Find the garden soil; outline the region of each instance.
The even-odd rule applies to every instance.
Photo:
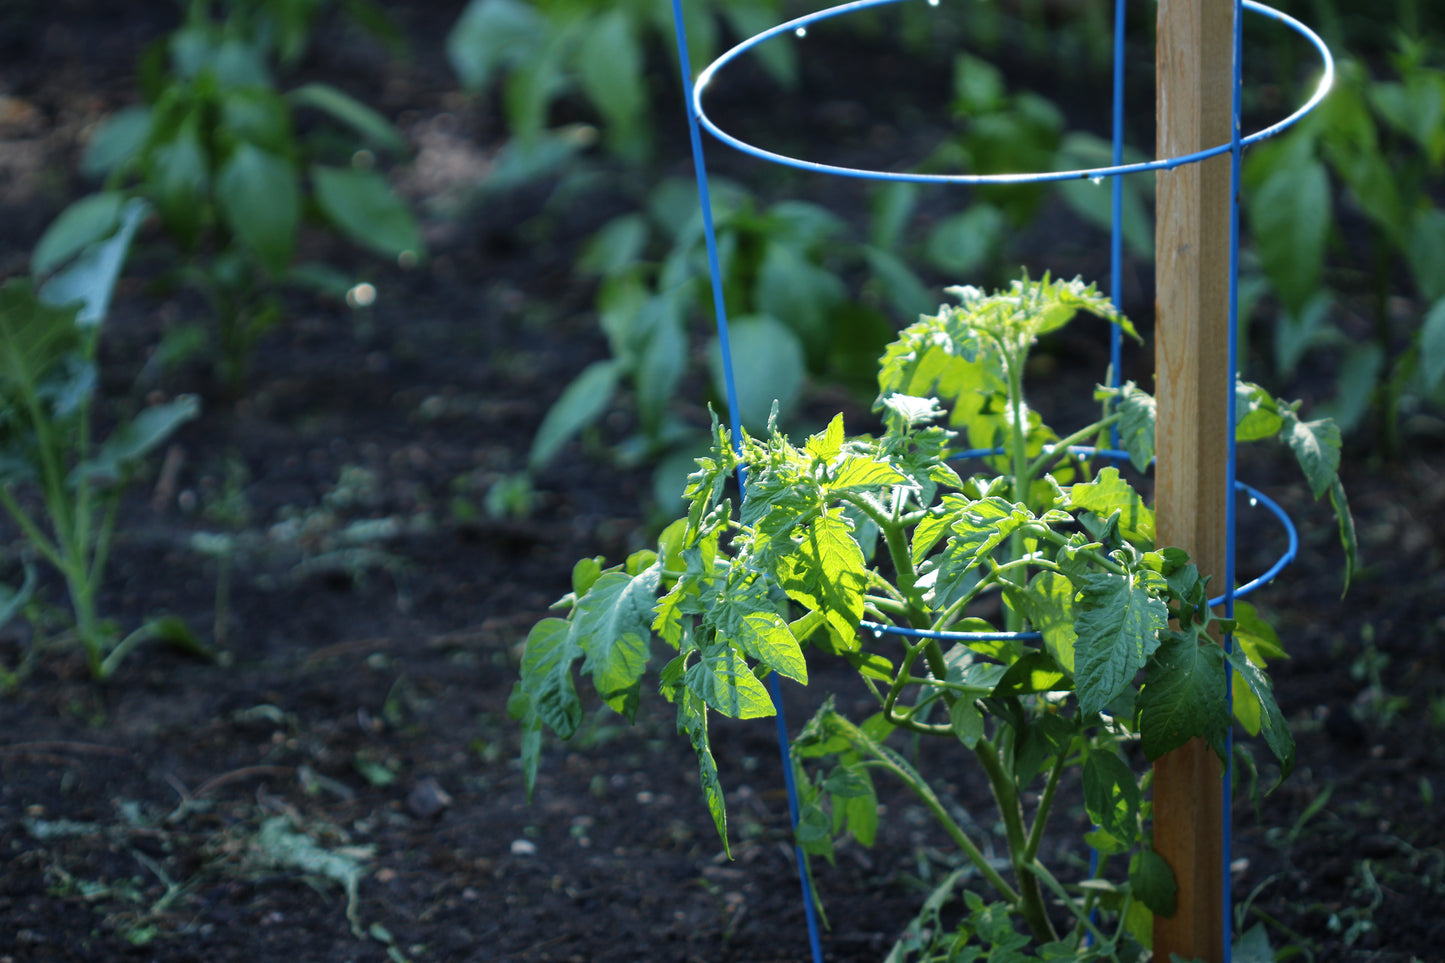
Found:
[[[0,963],[86,961],[566,961],[578,963],[768,963],[809,958],[777,750],[770,724],[717,724],[714,747],[731,808],[731,859],[723,851],[698,791],[694,758],[660,710],[634,726],[599,712],[569,745],[548,741],[533,801],[527,801],[506,705],[526,631],[568,587],[571,562],[582,556],[620,557],[649,543],[651,476],[607,457],[629,423],[623,406],[526,487],[504,488],[524,470],[530,438],[561,387],[606,351],[591,308],[593,287],[571,269],[580,240],[618,210],[594,196],[559,202],[553,181],[471,204],[469,191],[490,175],[501,130],[495,110],[457,93],[441,51],[459,4],[392,5],[414,48],[406,61],[332,24],[304,69],[363,98],[399,123],[418,151],[397,182],[424,213],[432,256],[411,270],[375,264],[318,235],[304,253],[361,271],[378,293],[369,309],[297,297],[284,324],[263,341],[247,390],[228,398],[198,361],[166,365],[156,346],[205,307],[162,283],[168,263],[152,233],[141,238],[104,339],[101,392],[106,413],[196,391],[205,404],[127,495],[102,607],[127,630],[156,615],[179,615],[217,652],[213,662],[158,646],[136,652],[107,685],[90,682],[78,654],[50,651],[17,691],[0,696]],[[1361,453],[1345,465],[1365,564],[1342,601],[1338,542],[1328,515],[1272,456],[1246,457],[1245,468],[1301,522],[1300,558],[1260,597],[1293,657],[1275,666],[1279,700],[1299,736],[1298,771],[1256,806],[1241,774],[1231,870],[1240,917],[1318,962],[1440,960],[1445,944],[1445,668],[1442,664],[1445,459],[1438,432],[1388,464]],[[39,232],[85,185],[72,173],[91,125],[134,99],[133,58],[172,24],[173,5],[26,0],[0,10],[0,276],[22,275]],[[825,959],[841,963],[880,961],[926,892],[952,865],[947,848],[909,797],[891,792],[878,847],[840,846],[835,866],[818,865]],[[1043,385],[1087,387],[1102,369],[1099,349],[1079,335],[1044,358]],[[1083,866],[1078,801],[1063,805],[1049,850],[1063,865]],[[1267,565],[1283,548],[1274,524],[1246,517],[1242,568]],[[975,775],[941,755],[923,760],[964,804],[985,801]],[[855,429],[867,427],[866,403],[819,388],[807,403],[819,416],[843,404]],[[850,147],[865,163],[909,135],[885,123]],[[0,631],[0,658],[15,666],[32,636],[15,622]],[[23,542],[6,524],[0,577],[18,579]],[[661,119],[673,174],[688,175],[684,139]],[[866,112],[838,76],[829,119]],[[817,685],[786,694],[793,726],[818,702]],[[1078,243],[1064,256],[1097,273],[1097,243]],[[907,72],[907,62],[872,48],[879,71]],[[829,186],[815,196],[841,207],[860,198]],[[817,677],[856,701],[845,672]],[[704,398],[684,398],[685,415],[705,423]]]

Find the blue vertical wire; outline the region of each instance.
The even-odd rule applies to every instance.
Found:
[[[1124,141],[1124,92],[1125,0],[1116,0],[1115,8],[1113,64],[1112,144],[1112,162],[1115,167],[1123,165]],[[1116,309],[1122,310],[1123,176],[1116,175],[1111,178],[1110,295]],[[1110,385],[1115,388],[1122,384],[1122,332],[1118,325],[1110,325]],[[1111,446],[1117,449],[1121,446],[1118,423],[1111,427]]]
[[[742,452],[742,434],[720,266],[705,163],[693,92],[692,72],[680,0],[671,1],[691,146],[700,201],[727,400],[735,452]],[[769,679],[769,691],[775,710],[776,730],[788,799],[790,823],[796,833],[799,817],[799,805],[779,675],[773,672]],[[795,841],[794,849],[813,963],[823,962],[818,922],[805,854]],[[746,496],[746,469],[739,458],[737,473],[741,496]]]
[[[1228,433],[1226,470],[1224,606],[1225,619],[1233,619],[1235,612],[1236,495],[1237,455],[1236,431],[1237,423],[1236,383],[1239,376],[1239,343],[1238,294],[1240,230],[1240,202],[1242,155],[1242,1],[1235,0],[1233,10],[1230,203],[1228,305],[1228,357],[1229,375],[1226,429]],[[1233,671],[1226,658],[1226,698],[1231,720],[1226,741],[1226,755],[1221,812],[1223,962],[1232,963],[1232,880],[1231,876],[1233,761]],[[1227,656],[1233,649],[1233,634],[1227,632],[1222,640]]]

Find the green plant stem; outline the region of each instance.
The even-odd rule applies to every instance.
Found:
[[[967,834],[948,813],[936,795],[924,780],[890,752],[886,751],[851,722],[834,712],[828,718],[856,748],[872,756],[874,761],[866,764],[886,769],[907,786],[931,812],[950,837],[1002,897],[1011,903],[1019,903],[1020,895],[993,867],[983,853]]]
[[[1031,478],[1040,474],[1058,458],[1069,454],[1069,448],[1082,442],[1092,435],[1102,436],[1103,431],[1121,419],[1121,414],[1115,413],[1092,424],[1054,443],[1026,467],[1027,474]]]
[[[1089,914],[1080,907],[1078,903],[1042,863],[1036,859],[1031,861],[1030,870],[1036,879],[1042,882],[1076,918],[1081,926],[1087,929],[1100,947],[1107,946],[1110,950],[1110,958],[1117,959],[1116,955],[1112,952],[1116,941],[1108,937],[1089,920]],[[1119,915],[1121,921],[1126,917],[1133,895],[1126,891]]]
[[[1036,858],[1051,811],[1053,800],[1069,756],[1069,751],[1060,751],[1051,770],[1035,811],[1034,818],[1026,842],[1023,857],[1026,862],[1033,862]]]
[[[1023,825],[1022,805],[1014,782],[1001,763],[1000,752],[987,738],[980,738],[973,748],[988,778],[1002,820],[1019,891],[1016,903],[1035,939],[1043,943],[1057,940],[1057,935],[1047,914],[1036,869],[1037,861],[1024,859],[1027,843]]]

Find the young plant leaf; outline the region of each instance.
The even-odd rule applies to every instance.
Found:
[[[612,399],[615,392],[620,371],[620,364],[614,360],[592,362],[567,387],[545,416],[534,437],[528,459],[528,470],[535,472],[549,464],[566,442],[601,416]]]
[[[1164,584],[1163,577],[1154,572],[1142,571],[1134,574],[1095,572],[1086,575],[1076,605],[1075,679],[1082,713],[1087,716],[1103,710],[1125,690],[1159,644],[1159,635],[1168,623],[1168,607],[1158,596]]]
[[[1287,777],[1294,767],[1295,745],[1287,723],[1274,698],[1272,686],[1268,679],[1244,654],[1240,648],[1234,648],[1227,656],[1231,666],[1260,705],[1262,710],[1261,727],[1265,741],[1281,766],[1280,781]]]
[[[120,480],[131,466],[170,437],[181,425],[198,417],[201,403],[196,395],[182,395],[169,402],[145,408],[130,421],[118,427],[106,438],[93,458],[81,463],[76,469],[77,477],[110,485]]]
[[[1337,476],[1340,460],[1341,438],[1339,428],[1329,419],[1303,422],[1292,412],[1285,412],[1284,417],[1284,440],[1295,455],[1316,499],[1330,489],[1332,482]]]
[[[1126,842],[1133,840],[1138,835],[1138,816],[1140,801],[1138,779],[1128,765],[1110,748],[1089,750],[1084,763],[1082,777],[1086,810],[1093,823],[1116,839]]]
[[[661,568],[654,564],[635,577],[616,571],[602,574],[578,600],[571,619],[571,643],[587,655],[581,672],[591,675],[595,686],[605,702],[616,711],[626,714],[627,696],[644,673],[648,659],[653,613]]]
[[[1146,506],[1142,498],[1120,475],[1118,469],[1111,466],[1101,470],[1092,482],[1076,484],[1066,489],[1069,507],[1090,512],[1102,519],[1107,519],[1119,512],[1118,530],[1129,542],[1143,546],[1153,545],[1155,535],[1154,512]]]
[[[300,192],[298,172],[290,160],[243,142],[219,170],[216,186],[217,202],[223,217],[242,243],[253,252],[270,273],[277,276],[284,275],[291,258],[297,234],[300,212]]]
[[[349,127],[372,146],[399,155],[407,153],[407,144],[398,130],[379,113],[329,84],[312,82],[287,92],[286,98],[297,106],[316,108]]]
[[[36,244],[31,257],[31,271],[37,278],[50,273],[90,245],[112,235],[119,224],[124,195],[118,191],[106,191],[88,195],[72,203],[49,226]]]
[[[1164,632],[1160,646],[1148,666],[1138,701],[1139,723],[1142,747],[1147,757],[1153,760],[1197,737],[1203,738],[1218,752],[1223,752],[1230,718],[1226,699],[1223,648],[1206,639],[1202,643],[1193,633]]]
[[[724,645],[721,650],[711,654],[704,654],[701,660],[688,668],[684,676],[685,686],[709,707],[731,718],[745,719],[772,716],[775,711],[767,690],[757,679],[740,654],[729,645]]]
[[[108,314],[111,299],[136,230],[150,209],[146,202],[136,197],[126,202],[118,216],[118,228],[105,239],[89,245],[69,264],[50,277],[40,289],[40,300],[58,305],[76,301],[82,302],[74,322],[83,328],[100,324]]]
[[[781,568],[781,584],[790,597],[809,608],[822,612],[835,639],[845,646],[856,633],[863,613],[867,574],[862,551],[852,536],[850,525],[836,509],[818,517],[808,526],[794,551],[784,559]]]
[[[394,192],[385,178],[378,171],[313,165],[310,172],[319,206],[328,220],[354,242],[384,256],[397,257],[408,255],[418,258],[425,256],[425,246],[414,217],[404,201]]]
[[[572,636],[570,622],[557,618],[547,618],[538,622],[529,633],[521,665],[521,687],[536,715],[564,739],[572,737],[580,724],[582,712],[572,675],[572,664],[584,654]]]
[[[1172,870],[1164,858],[1152,849],[1143,849],[1131,859],[1129,871],[1130,887],[1136,899],[1158,916],[1171,917],[1176,913],[1178,886]]]

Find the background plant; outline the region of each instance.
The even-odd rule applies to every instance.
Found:
[[[130,242],[145,211],[144,203],[133,200],[115,209],[107,231],[99,220],[93,222],[98,243],[76,234],[50,236],[51,243],[35,253],[35,274],[45,280],[38,290],[26,279],[10,279],[0,290],[0,505],[19,527],[27,547],[63,577],[70,604],[74,636],[83,649],[92,677],[106,679],[134,646],[156,637],[196,647],[186,627],[177,620],[165,618],[145,624],[122,638],[118,626],[100,616],[99,595],[112,542],[124,483],[145,456],[199,411],[198,401],[189,395],[145,408],[98,440],[95,422],[96,357],[102,322]],[[7,595],[5,612],[12,615],[35,588],[31,577],[24,587]],[[43,624],[36,618],[30,657],[40,650]],[[7,671],[0,678],[13,685],[25,670]],[[26,488],[38,493],[38,505],[26,496]]]
[[[650,159],[654,143],[653,118],[661,103],[676,103],[676,92],[669,89],[667,101],[655,96],[648,60],[664,52],[672,62],[675,46],[671,4],[663,0],[471,0],[448,38],[448,57],[464,88],[482,95],[500,89],[504,114],[516,150],[539,157],[549,149],[570,154],[576,141],[550,128],[556,102],[579,96],[601,124],[603,143],[611,153],[634,164]],[[683,5],[692,57],[699,69],[711,60],[718,47],[721,22],[742,38],[777,24],[781,5],[775,0],[707,0]],[[766,69],[780,82],[790,83],[796,71],[791,47],[773,44],[758,54]]]
[[[242,388],[255,342],[282,319],[284,308],[276,291],[285,283],[345,292],[352,279],[326,265],[295,263],[298,234],[307,212],[368,250],[409,263],[425,253],[412,213],[375,166],[375,151],[400,156],[407,150],[401,135],[379,114],[330,85],[311,82],[282,94],[276,85],[277,60],[299,55],[316,3],[234,3],[224,21],[213,19],[207,2],[191,3],[185,23],[143,57],[139,76],[148,103],[120,111],[105,122],[89,142],[81,167],[86,174],[106,177],[106,191],[78,200],[54,225],[60,234],[89,231],[127,195],[151,200],[167,236],[187,258],[178,277],[206,294],[215,324],[215,348],[222,375],[234,394]],[[318,111],[361,141],[318,132],[301,136],[294,115],[297,110]]]
[[[1402,418],[1445,401],[1445,212],[1437,200],[1445,169],[1445,67],[1432,40],[1400,34],[1391,55],[1343,59],[1336,87],[1319,109],[1284,137],[1251,151],[1246,162],[1247,209],[1264,289],[1272,294],[1280,310],[1271,345],[1274,368],[1283,376],[1293,375],[1307,356],[1330,357],[1335,368],[1330,411],[1346,432],[1372,423],[1375,442],[1387,455],[1399,452]],[[1352,35],[1347,48],[1357,49]]]
[[[1135,468],[1153,459],[1153,399],[1132,384],[1108,393],[1102,417],[1061,439],[1024,400],[1023,375],[1033,343],[1085,309],[1133,333],[1133,327],[1093,288],[1046,279],[991,295],[970,287],[950,289],[962,302],[906,328],[881,359],[878,406],[888,429],[879,437],[846,435],[842,417],[796,446],[771,422],[765,440],[714,428],[714,447],[688,482],[688,515],[664,531],[657,551],[638,552],[611,569],[594,558],[577,563],[564,618],[545,618],[530,633],[510,711],[524,723],[523,764],[529,789],[539,764],[542,725],[568,738],[582,721],[572,668],[579,661],[607,706],[633,719],[656,634],[673,653],[655,678],[696,751],[704,796],[726,847],[726,811],[708,736],[708,710],[741,719],[774,714],[763,680],[773,671],[807,684],[810,655],[840,657],[855,668],[880,710],[861,722],[846,718],[829,698],[794,742],[803,804],[796,837],[805,851],[831,858],[836,837],[845,832],[871,846],[879,825],[874,775],[888,773],[914,793],[954,843],[967,866],[943,880],[889,959],[964,959],[1019,950],[1026,942],[1012,922],[1023,922],[1043,958],[1134,959],[1150,941],[1151,915],[1174,912],[1173,874],[1148,845],[1147,779],[1131,769],[1126,748],[1134,743],[1152,760],[1198,736],[1225,754],[1231,713],[1225,664],[1238,676],[1233,713],[1273,751],[1285,776],[1293,764],[1293,742],[1262,667],[1283,651],[1248,605],[1222,627],[1210,610],[1206,580],[1178,549],[1154,549],[1153,513],[1116,466],[1098,467],[1077,446],[1117,426]],[[1009,855],[1009,873],[1000,872],[918,769],[886,742],[894,733],[956,740],[975,757],[992,790]],[[1328,422],[1306,422],[1255,385],[1240,385],[1241,438],[1280,437],[1294,450],[1315,493],[1337,492],[1338,434]],[[1039,860],[1039,847],[1065,773],[1078,773],[1102,862],[1127,862],[1127,871],[1069,886]],[[983,880],[966,891],[967,914],[952,930],[927,924],[974,873]],[[994,469],[963,478],[951,464],[960,447],[983,447]],[[736,514],[725,495],[730,477],[747,472],[747,494]],[[950,629],[983,630],[993,636],[942,642],[934,633]],[[1002,602],[1002,616],[991,621],[969,614],[989,597]],[[1061,931],[1047,909],[1056,900],[1069,914]],[[1236,639],[1228,652],[1211,635],[1221,627]],[[1032,627],[1039,642],[998,634]]]

